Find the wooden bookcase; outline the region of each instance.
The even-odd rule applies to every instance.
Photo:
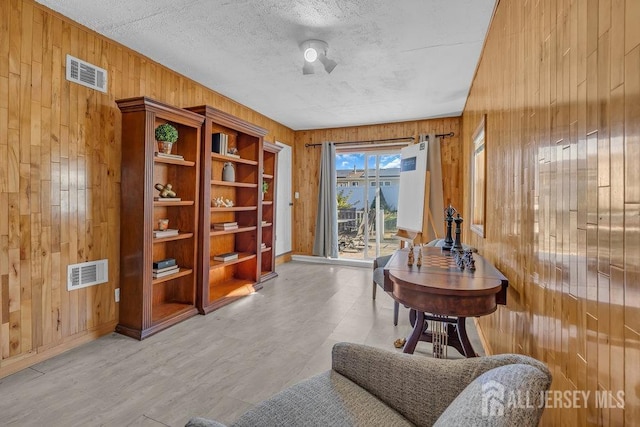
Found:
[[[143,339],[197,313],[196,304],[197,249],[199,198],[200,146],[203,116],[143,97],[116,101],[122,113],[122,121],[120,283],[119,322],[115,331],[139,339]],[[155,139],[155,128],[162,123],[170,123],[176,127],[179,135],[177,143],[173,145],[172,154],[182,155],[184,160],[157,157],[158,148]],[[179,267],[179,272],[157,279],[153,279],[153,262],[167,258],[175,258]],[[156,183],[166,184],[171,183],[181,201],[153,201],[160,193],[154,187]],[[153,232],[161,218],[169,219],[169,228],[176,228],[180,231],[176,237],[154,238]]]
[[[268,185],[268,190],[264,195],[262,202],[262,214],[261,247],[261,274],[260,281],[263,282],[277,276],[275,269],[275,250],[276,200],[276,191],[277,159],[281,148],[275,144],[265,141],[263,144],[263,168],[262,178]]]
[[[199,253],[197,306],[199,311],[204,314],[260,289],[261,243],[262,215],[261,192],[263,152],[263,140],[266,130],[209,106],[198,106],[187,109],[204,116],[201,149],[201,179],[200,198],[202,202],[200,211],[199,224],[201,231],[199,238]],[[236,148],[239,159],[212,151],[213,135],[219,133],[226,135],[228,148]],[[235,171],[235,182],[223,181],[223,168],[226,162],[231,162]],[[214,260],[215,255],[237,251],[238,259],[223,262]],[[239,227],[233,230],[214,230],[214,223],[237,222]],[[214,200],[220,197],[231,200],[234,207],[215,207]]]

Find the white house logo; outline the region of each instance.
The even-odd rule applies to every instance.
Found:
[[[490,380],[482,384],[482,416],[486,417],[495,416],[505,416],[505,411],[518,410],[540,409],[544,407],[551,408],[585,408],[591,406],[598,408],[619,409],[625,409],[625,395],[623,390],[614,391],[608,390],[597,390],[593,392],[589,390],[548,390],[537,392],[526,389],[509,389],[501,383],[494,380]]]
[[[505,402],[505,386],[499,382],[490,380],[482,385],[482,416],[504,416]]]

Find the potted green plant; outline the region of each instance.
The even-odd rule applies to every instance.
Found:
[[[170,154],[173,144],[177,141],[178,137],[178,132],[176,128],[172,125],[168,123],[164,123],[155,128],[155,137],[158,142],[159,148],[161,152],[166,154]]]
[[[269,188],[269,184],[268,182],[263,180],[262,185],[262,200],[264,200],[264,197],[266,193],[267,193]]]

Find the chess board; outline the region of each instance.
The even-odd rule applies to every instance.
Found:
[[[422,265],[418,267],[417,259],[413,264],[413,268],[427,269],[430,271],[442,270],[442,271],[462,273],[460,272],[470,273],[474,271],[467,268],[461,268],[456,265],[456,260],[455,256],[450,255],[443,253],[422,253]],[[414,253],[417,258],[418,251],[416,249]]]
[[[461,269],[457,267],[455,259],[453,256],[445,255],[427,254],[423,254],[422,261],[422,267],[430,267],[450,270],[461,271]],[[418,267],[415,263],[413,267]]]

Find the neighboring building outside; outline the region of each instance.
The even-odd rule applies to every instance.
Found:
[[[342,195],[347,198],[347,203],[357,210],[364,210],[365,190],[367,191],[369,204],[373,202],[375,198],[376,171],[373,169],[368,170],[368,185],[364,170],[352,168],[354,169],[337,169],[337,193]],[[379,169],[378,173],[380,184],[380,190],[390,209],[396,212],[399,191],[400,173],[400,168],[389,168],[385,169]]]

